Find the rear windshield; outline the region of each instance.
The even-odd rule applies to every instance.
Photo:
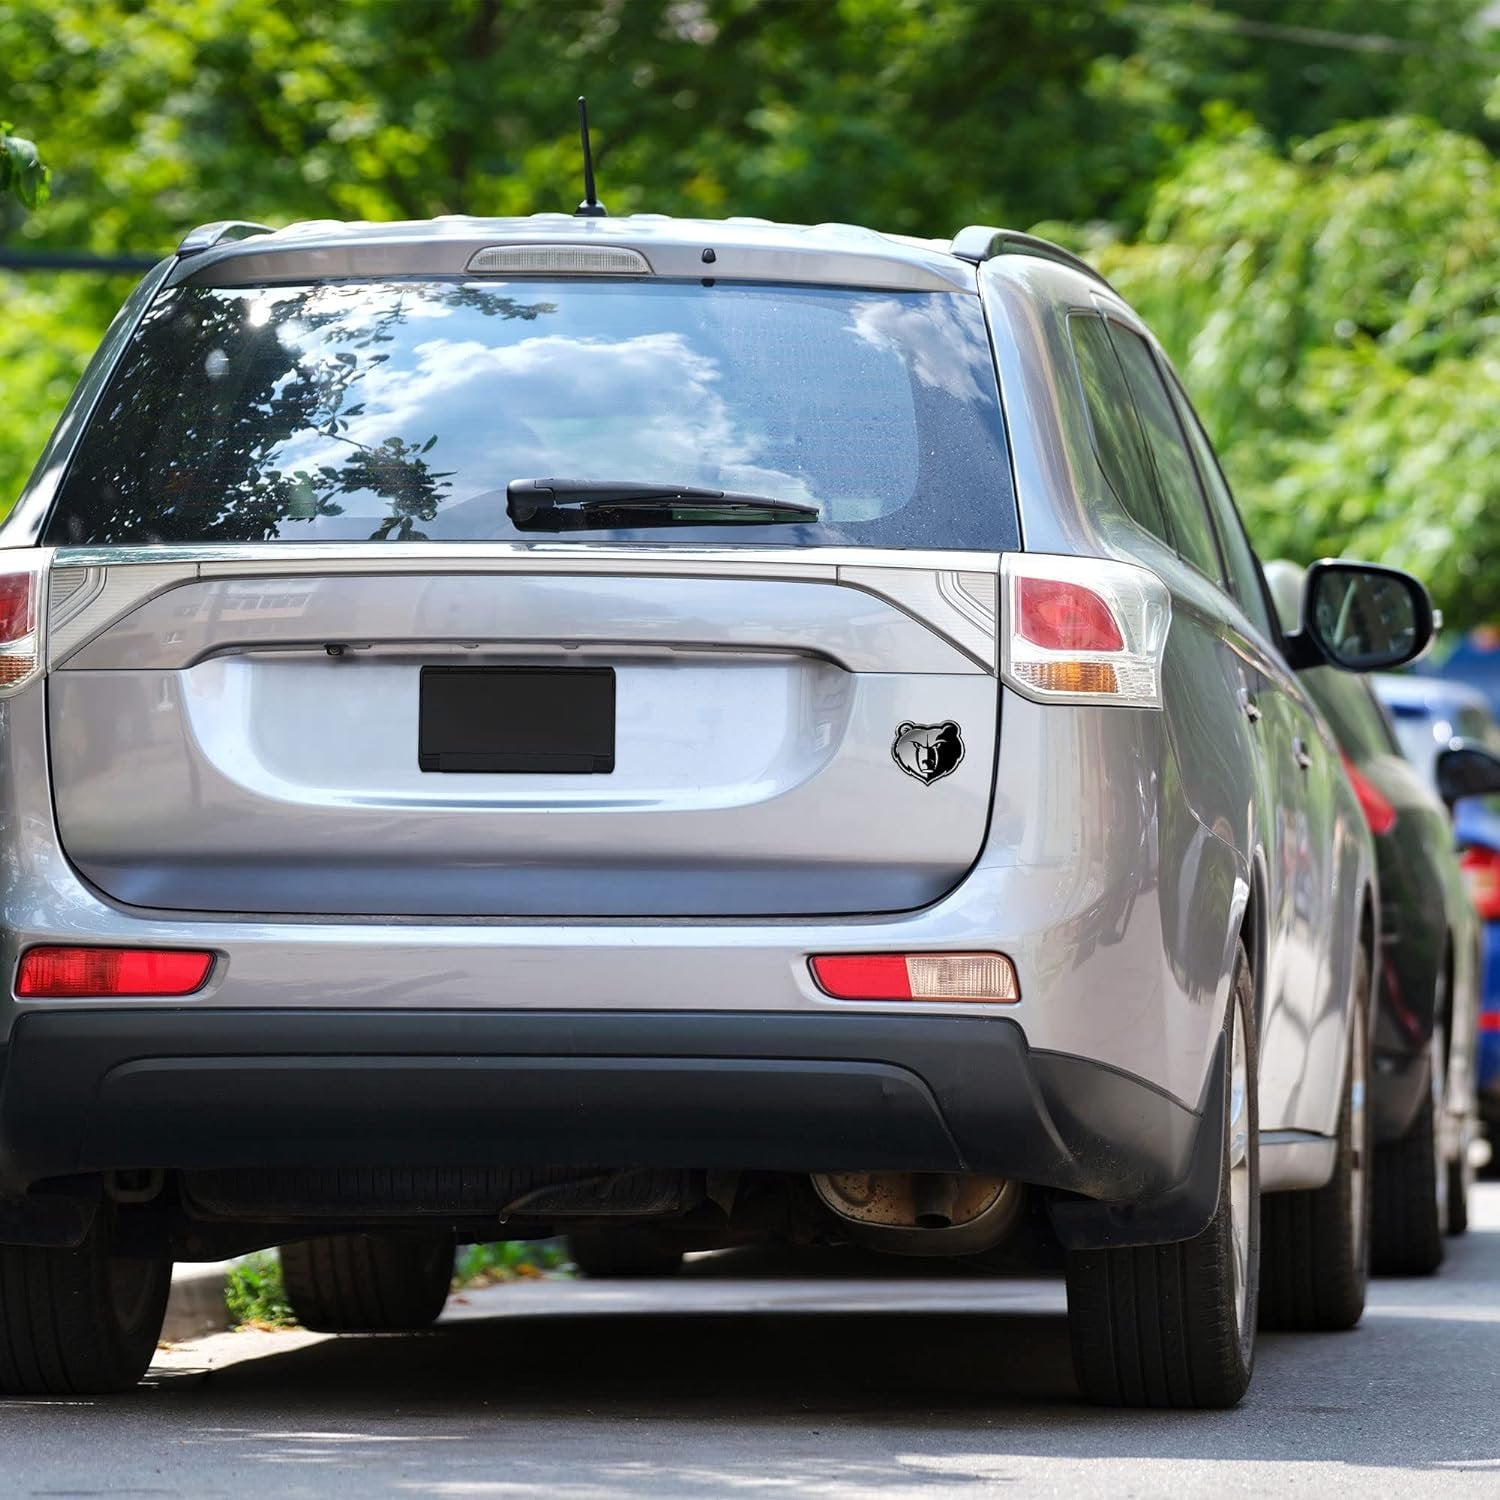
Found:
[[[505,509],[508,482],[544,478],[701,486],[817,506],[817,520],[736,525],[711,522],[569,532],[564,540],[690,545],[816,545],[1003,550],[1017,545],[1017,524],[993,366],[979,300],[964,294],[904,293],[723,283],[362,281],[251,288],[175,287],[157,298],[114,373],[62,484],[43,539],[54,545],[271,541],[561,540],[513,528]]]

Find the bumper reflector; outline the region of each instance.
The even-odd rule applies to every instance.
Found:
[[[191,994],[203,986],[213,966],[214,955],[210,952],[89,947],[34,947],[22,954],[17,974],[16,993],[22,997],[49,998],[88,998],[118,996],[175,996]]]
[[[855,1000],[924,1000],[1005,1003],[1020,1000],[1017,976],[1009,958],[997,953],[961,953],[957,954],[914,954],[838,955],[814,957],[810,961],[812,973],[821,990],[833,998]]]

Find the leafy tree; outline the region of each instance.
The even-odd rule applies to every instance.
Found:
[[[1301,560],[1341,551],[1407,565],[1428,579],[1454,624],[1500,615],[1500,577],[1485,563],[1500,547],[1500,334],[1492,255],[1500,233],[1500,166],[1480,142],[1417,119],[1398,117],[1329,131],[1283,153],[1256,130],[1227,131],[1194,147],[1154,196],[1144,234],[1136,244],[1093,242],[1098,264],[1166,341],[1223,455],[1262,552]]]
[[[41,213],[0,192],[0,243],[109,252],[164,252],[193,224],[213,219],[386,218],[571,209],[581,194],[571,97],[590,94],[603,196],[612,210],[846,221],[940,237],[966,222],[1070,221],[1179,352],[1265,544],[1302,554],[1348,541],[1420,564],[1450,588],[1466,541],[1481,539],[1490,503],[1481,478],[1494,423],[1491,324],[1482,247],[1491,245],[1500,58],[1484,0],[683,0],[352,0],[313,8],[294,0],[52,0],[0,8],[0,99],[46,139],[58,189]],[[0,508],[13,498],[128,279],[0,274]],[[300,514],[305,489],[257,495],[269,517]],[[424,501],[394,523],[416,526]]]
[[[11,135],[12,125],[0,120],[0,199],[9,193],[28,209],[34,209],[45,203],[49,192],[50,170],[42,162],[35,144],[29,140]]]

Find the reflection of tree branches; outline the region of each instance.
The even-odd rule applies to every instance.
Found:
[[[366,490],[390,501],[391,513],[374,538],[419,539],[418,522],[433,519],[446,497],[448,475],[433,473],[423,455],[432,448],[392,436],[371,447],[348,437],[349,424],[366,411],[362,402],[348,402],[362,379],[391,358],[375,346],[395,342],[395,332],[420,310],[440,306],[483,316],[532,321],[555,311],[555,303],[524,301],[481,283],[398,286],[345,283],[245,292],[186,286],[168,292],[149,310],[86,435],[59,500],[49,537],[52,542],[243,541],[275,539],[295,524],[344,513],[334,498]],[[351,444],[360,455],[339,467],[287,473],[278,462],[289,442],[313,433]]]
[[[390,501],[391,513],[371,534],[370,540],[427,540],[426,534],[415,529],[415,521],[433,521],[448,490],[452,471],[434,474],[424,456],[438,441],[436,434],[419,446],[392,435],[375,447],[340,434],[336,438],[353,446],[358,452],[337,469],[323,465],[318,472],[330,489],[326,493],[350,495],[366,490]]]

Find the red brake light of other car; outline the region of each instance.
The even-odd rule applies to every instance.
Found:
[[[96,998],[116,996],[177,996],[190,994],[203,987],[213,966],[214,954],[202,951],[130,949],[87,947],[35,947],[23,953],[17,973],[16,995],[34,998]]]
[[[1472,847],[1465,850],[1459,859],[1471,900],[1479,916],[1486,921],[1500,920],[1500,852],[1482,847]]]
[[[1371,831],[1378,836],[1388,834],[1395,826],[1397,819],[1396,810],[1380,791],[1358,770],[1348,757],[1344,755],[1343,760],[1346,773]]]

